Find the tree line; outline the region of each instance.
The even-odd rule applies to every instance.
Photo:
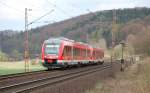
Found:
[[[106,42],[106,47],[109,48],[112,46],[112,34],[113,24],[112,26],[113,18],[113,14],[114,10],[116,12],[115,29],[115,45],[119,44],[122,40],[127,40],[131,41],[132,45],[135,49],[135,53],[144,53],[149,54],[148,51],[144,50],[145,48],[142,50],[143,46],[145,47],[149,45],[146,42],[149,42],[145,40],[149,40],[148,36],[149,24],[150,20],[149,19],[150,12],[150,8],[144,8],[132,8],[113,10],[108,10],[95,12],[94,15],[88,14],[79,16],[75,18],[64,21],[35,28],[30,30],[29,33],[29,43],[30,55],[33,59],[37,54],[40,56],[41,46],[44,40],[48,39],[49,37],[62,36],[78,41],[87,42],[87,35],[88,33],[88,38],[91,42],[95,42],[101,40],[99,39],[104,39]],[[1,31],[0,34],[0,46],[1,52],[6,54],[7,56],[12,58],[23,59],[24,51],[24,40],[25,32],[21,31],[17,32],[9,30],[7,34],[6,32],[6,31]],[[141,43],[138,48],[134,46],[136,46],[140,43],[141,41]],[[143,34],[142,33],[145,35],[141,36],[139,36]],[[138,37],[143,37],[139,39]],[[138,41],[136,43],[136,40],[140,40]],[[132,40],[129,39],[133,38],[132,39]]]

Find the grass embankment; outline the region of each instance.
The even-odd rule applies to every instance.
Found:
[[[101,82],[97,84],[95,88],[87,92],[88,93],[150,93],[150,58],[148,59],[147,59],[138,63],[136,63],[129,67],[129,69],[128,69],[124,72],[119,73],[113,78],[109,78],[103,81],[99,81]]]
[[[24,61],[20,61],[18,62],[0,62],[0,75],[4,75],[18,73],[23,73],[25,71],[24,66]],[[31,64],[31,62],[29,65],[30,71],[36,71],[46,69],[39,63]]]

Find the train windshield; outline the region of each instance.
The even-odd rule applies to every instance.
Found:
[[[59,49],[59,45],[57,44],[49,44],[45,46],[45,54],[54,54],[58,55]]]

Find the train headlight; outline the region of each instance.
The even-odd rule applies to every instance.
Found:
[[[44,60],[42,60],[42,63],[44,63]]]

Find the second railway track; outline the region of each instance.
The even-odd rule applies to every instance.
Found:
[[[1,77],[0,80],[0,87],[11,85],[15,85],[13,84],[18,83],[24,82],[30,80],[32,80],[43,77],[43,76],[47,76],[52,74],[56,74],[60,72],[60,71],[55,70],[53,71],[43,71],[31,72],[27,73],[15,74],[11,76],[11,75]]]
[[[108,65],[101,65],[88,67],[76,70],[69,70],[64,73],[62,73],[60,74],[47,77],[40,78],[35,80],[32,80],[24,82],[18,83],[11,85],[0,87],[0,92],[3,93],[18,93],[27,92],[27,93],[39,88],[43,87],[47,85],[52,85],[60,82],[65,81],[78,77],[83,76],[87,74],[93,73],[97,71],[105,70],[106,69],[111,68],[111,65],[107,64]]]
[[[0,76],[0,82],[2,80],[6,80],[6,79],[20,77],[34,74],[42,73],[46,71],[44,70],[41,71],[36,71],[32,72],[20,73],[14,74],[4,75]]]

